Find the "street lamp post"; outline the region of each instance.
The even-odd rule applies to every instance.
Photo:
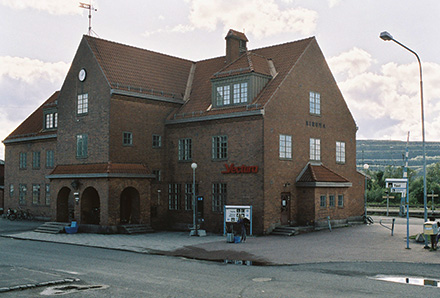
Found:
[[[420,79],[420,85],[421,107],[421,112],[422,132],[422,136],[423,158],[423,174],[424,196],[424,221],[427,222],[427,194],[426,171],[426,162],[425,139],[424,116],[423,86],[422,73],[422,68],[421,61],[417,53],[401,43],[393,38],[391,34],[386,31],[380,33],[380,38],[385,41],[392,41],[404,48],[415,55],[417,59],[419,65]],[[428,246],[426,236],[425,239],[425,248],[429,247]]]
[[[193,230],[191,234],[191,235],[196,236],[198,236],[197,219],[197,213],[196,206],[197,208],[196,198],[195,179],[195,171],[197,167],[197,163],[193,163],[192,162],[191,167],[193,170],[193,188],[192,186],[193,194],[193,201],[192,199],[193,206]]]
[[[366,171],[369,169],[369,166],[366,162],[363,166],[363,167],[365,171],[365,190],[364,194],[365,200],[365,207],[364,205],[365,211],[364,210],[365,215],[365,221],[367,221],[367,175]]]

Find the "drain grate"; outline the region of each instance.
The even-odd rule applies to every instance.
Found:
[[[47,296],[54,295],[62,295],[69,294],[77,292],[83,292],[89,290],[107,289],[110,286],[105,285],[66,285],[62,286],[56,286],[47,288],[39,294]]]

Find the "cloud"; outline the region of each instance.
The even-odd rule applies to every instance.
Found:
[[[34,59],[5,56],[0,57],[0,83],[2,79],[7,77],[14,80],[24,81],[29,84],[42,80],[46,80],[52,82],[59,82],[61,77],[62,79],[66,73],[69,67],[69,64],[63,62],[49,63]]]
[[[328,0],[329,6],[331,8],[332,8],[340,4],[342,0]]]
[[[346,73],[350,77],[358,75],[366,71],[371,66],[374,61],[369,53],[361,49],[355,47],[351,50],[347,52],[343,53],[336,57],[329,59],[328,61],[332,66],[332,70],[337,73]]]
[[[149,32],[147,31],[142,34],[142,35],[146,37],[150,36],[154,34],[163,33],[185,33],[190,32],[195,30],[195,27],[194,27],[190,25],[183,25],[179,24],[179,25],[173,27],[167,26],[164,28],[159,29],[154,31]]]
[[[54,91],[59,90],[69,68],[70,64],[62,62],[52,63],[44,62],[39,60],[26,58],[5,56],[0,57],[0,94],[2,94],[2,107],[0,110],[0,141],[6,138],[16,127],[51,95]],[[4,146],[0,142],[0,159],[4,158]]]
[[[79,0],[0,0],[0,4],[17,10],[30,9],[34,9],[40,11],[45,11],[51,14],[56,15],[68,15],[81,14],[84,12],[79,7]]]
[[[328,60],[329,64],[348,105],[359,127],[358,138],[392,139],[404,139],[409,130],[413,139],[421,140],[421,112],[419,74],[418,63],[405,64],[387,63],[378,68],[375,61],[368,52],[358,48],[354,48]],[[425,127],[426,139],[435,140],[440,139],[440,120],[437,116],[440,112],[440,64],[432,63],[424,63],[424,85]]]
[[[190,5],[189,24],[185,25],[181,25],[152,32],[146,32],[145,35],[162,32],[188,32],[197,29],[202,29],[210,31],[214,31],[220,25],[226,31],[231,28],[239,30],[245,29],[246,33],[250,33],[258,39],[269,36],[281,33],[292,32],[308,35],[315,31],[318,15],[315,11],[299,7],[293,8],[282,9],[276,4],[275,0],[246,0],[245,4],[235,0],[189,0],[186,2]]]

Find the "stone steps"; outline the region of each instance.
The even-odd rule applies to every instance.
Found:
[[[271,234],[273,235],[288,236],[293,236],[298,234],[299,233],[295,227],[285,226],[279,226],[274,229]]]
[[[70,224],[69,223],[61,222],[47,222],[45,223],[34,230],[35,232],[46,233],[55,234],[63,232],[65,226],[70,226]]]
[[[154,231],[149,224],[131,224],[129,225],[122,225],[121,228],[122,228],[122,232],[126,234],[136,234],[153,233]]]

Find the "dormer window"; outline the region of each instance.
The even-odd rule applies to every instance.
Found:
[[[234,104],[245,103],[248,101],[247,95],[248,93],[248,83],[246,82],[242,82],[244,83],[239,83],[233,84],[233,100]]]
[[[215,83],[215,88],[214,86],[215,94],[214,96],[215,100],[215,106],[218,107],[232,105],[246,104],[249,100],[248,95],[249,93],[248,89],[249,85],[247,81],[243,81],[243,78],[239,79],[240,80],[234,79],[229,79],[220,81]]]
[[[230,105],[230,85],[225,85],[223,86],[218,86],[216,89],[217,94],[216,95],[216,104],[217,106]]]
[[[58,120],[58,113],[53,111],[49,112],[49,111],[44,113],[44,129],[55,129],[57,128]]]

